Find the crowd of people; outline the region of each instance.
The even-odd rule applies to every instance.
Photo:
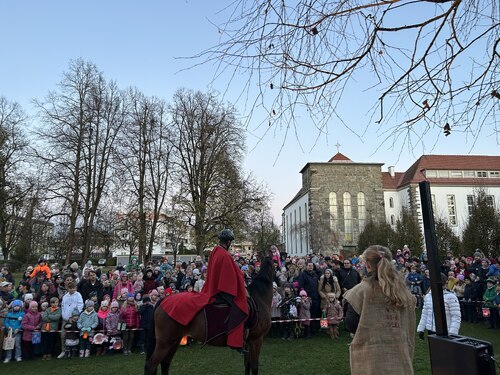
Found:
[[[1,352],[3,362],[42,359],[98,356],[113,353],[128,355],[132,352],[145,353],[146,339],[152,326],[154,307],[158,302],[176,293],[198,293],[202,290],[207,274],[208,259],[197,256],[193,261],[172,264],[167,257],[156,263],[139,264],[134,257],[129,264],[110,268],[93,265],[91,261],[81,266],[75,262],[63,269],[41,257],[37,264],[26,268],[21,280],[15,280],[7,267],[0,268],[0,328],[0,349],[6,339],[14,346]],[[344,297],[373,272],[362,258],[355,255],[345,257],[339,254],[328,256],[313,254],[306,256],[291,256],[280,252],[276,246],[271,247],[275,272],[271,310],[273,323],[269,336],[287,340],[308,339],[323,329],[333,340],[346,333],[338,327],[349,313],[356,315]],[[443,260],[440,271],[446,276],[445,291],[460,300],[459,319],[473,323],[484,322],[491,328],[500,328],[500,257],[491,260],[478,250],[471,257],[465,256],[456,257],[450,252]],[[425,307],[424,298],[430,288],[426,252],[414,257],[407,245],[391,254],[384,255],[380,249],[378,261],[396,271],[406,283],[406,291],[416,297],[416,308]],[[248,256],[230,253],[242,273],[246,285],[250,284],[260,270],[260,261],[256,253]],[[351,294],[355,306],[362,295],[357,292]]]

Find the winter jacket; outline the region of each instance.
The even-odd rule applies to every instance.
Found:
[[[298,317],[299,319],[303,319],[306,320],[301,323],[304,325],[310,325],[311,313],[310,309],[311,307],[312,302],[310,298],[308,297],[303,299],[302,299],[300,303],[300,307]]]
[[[90,280],[85,280],[82,284],[81,291],[82,299],[85,301],[90,298],[90,293],[94,292],[97,296],[98,301],[102,301],[103,297],[103,287],[102,283],[98,280],[97,279],[93,285]]]
[[[140,328],[147,330],[151,328],[154,317],[154,307],[152,304],[146,303],[140,308],[139,312],[140,318]]]
[[[77,308],[80,314],[83,309],[84,305],[82,297],[79,292],[75,292],[72,294],[67,293],[62,297],[61,307],[61,311],[63,321],[68,321],[71,317],[75,308]]]
[[[32,338],[32,332],[40,328],[39,326],[41,323],[41,314],[38,312],[34,312],[30,311],[24,315],[21,325],[23,330],[22,336],[22,340],[31,342]]]
[[[120,315],[120,319],[124,322],[126,323],[128,329],[135,328],[139,328],[140,324],[140,316],[135,305],[136,304],[132,304],[126,303],[121,309]]]
[[[318,277],[314,271],[309,272],[305,270],[300,273],[298,281],[299,283],[299,289],[304,289],[307,293],[307,294],[312,300],[319,301],[320,299],[318,291]]]
[[[461,314],[459,301],[455,295],[451,292],[444,290],[443,292],[446,320],[449,334],[454,334],[458,335],[461,322]],[[425,297],[420,321],[417,328],[417,332],[422,332],[426,329],[431,331],[436,332],[435,322],[434,318],[432,296],[429,292]]]
[[[128,293],[134,293],[133,283],[130,281],[125,282],[127,283],[123,283],[120,281],[122,280],[118,281],[114,288],[113,293],[112,300],[117,299],[121,294],[121,289],[126,288],[128,289]]]
[[[119,320],[119,314],[117,313],[109,312],[106,317],[105,322],[105,330],[106,330],[108,334],[113,335],[118,333],[117,328]]]
[[[6,315],[4,323],[6,331],[10,328],[14,331],[16,330],[20,330],[21,328],[22,321],[25,314],[25,312],[21,310],[17,312],[16,312],[11,311]]]
[[[489,288],[487,288],[483,295],[484,306],[487,307],[493,307],[493,301],[495,298],[496,293],[496,289],[495,285],[494,285]]]
[[[337,299],[338,298],[339,298],[341,294],[341,290],[340,285],[336,276],[332,276],[333,280],[333,285],[329,282],[324,283],[325,276],[323,275],[322,275],[319,280],[318,285],[318,292],[320,296],[321,300],[320,308],[321,307],[322,308],[326,305],[327,301],[327,294],[330,293],[334,293]]]
[[[83,336],[84,332],[88,333],[91,338],[94,334],[93,330],[97,327],[98,323],[97,311],[96,313],[94,309],[90,313],[86,310],[84,310],[80,315],[80,316],[77,322],[77,326],[80,331],[80,336]]]
[[[333,303],[332,303],[328,301],[325,306],[323,310],[325,312],[326,316],[328,319],[328,324],[337,324],[342,320],[343,316],[343,311],[342,307],[338,301],[338,300]]]
[[[281,295],[276,291],[273,294],[271,306],[271,317],[274,318],[279,318],[281,315],[280,309],[279,307],[281,303],[282,299]]]
[[[42,317],[42,325],[41,329],[43,332],[54,331],[58,330],[59,322],[61,318],[61,310],[59,307],[54,310],[51,309],[53,308],[48,308],[48,309],[41,313]]]

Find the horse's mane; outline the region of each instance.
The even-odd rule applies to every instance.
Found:
[[[261,267],[256,277],[252,281],[248,287],[248,292],[253,296],[260,294],[265,295],[265,293],[270,293],[272,290],[272,284],[274,277],[274,272],[272,258],[269,256],[263,256],[261,263]]]

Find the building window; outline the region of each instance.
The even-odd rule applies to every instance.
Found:
[[[330,229],[334,231],[338,231],[338,213],[337,194],[334,192],[330,192],[329,195],[329,205],[330,225]]]
[[[438,172],[438,177],[441,178],[448,178],[449,176],[449,171],[447,170],[440,170],[436,171]]]
[[[476,174],[478,178],[486,178],[488,176],[488,172],[484,171],[477,171]]]
[[[475,176],[475,172],[473,171],[463,171],[464,177],[465,178],[474,178]]]
[[[472,195],[467,195],[467,202],[468,212],[469,216],[472,215],[473,208],[474,204],[474,196]]]
[[[493,171],[489,172],[489,177],[492,178],[500,178],[500,171]]]
[[[395,217],[396,216],[392,215],[390,217],[390,222],[393,227],[395,224]]]
[[[454,226],[458,225],[457,224],[456,209],[455,200],[455,196],[453,195],[447,195],[448,213],[448,219],[449,225]]]
[[[425,172],[425,176],[428,178],[433,178],[437,177],[437,171],[435,170],[426,170]]]
[[[357,195],[358,211],[358,219],[359,231],[361,232],[364,228],[366,224],[366,210],[365,195],[363,192],[359,192]]]
[[[494,196],[492,195],[487,195],[486,198],[486,202],[487,206],[493,208],[494,206]]]
[[[394,208],[394,200],[391,196],[389,199],[389,206],[390,208]]]
[[[343,195],[344,217],[344,237],[345,241],[352,241],[352,220],[351,201],[351,197],[350,193],[346,192]]]
[[[463,175],[462,171],[457,171],[453,170],[451,171],[450,172],[450,177],[455,178],[462,178],[463,176]]]

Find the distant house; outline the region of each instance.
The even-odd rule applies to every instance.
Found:
[[[352,251],[356,248],[359,235],[369,220],[380,222],[384,220],[394,227],[403,207],[407,207],[419,220],[422,226],[418,183],[423,180],[430,181],[434,215],[445,219],[458,236],[463,232],[473,202],[475,190],[482,187],[486,192],[489,204],[495,206],[500,198],[500,156],[423,155],[405,172],[396,172],[393,167],[389,167],[387,173],[381,170],[383,163],[362,163],[354,162],[340,152],[326,162],[309,162],[302,169],[302,188],[283,209],[283,242],[287,253],[291,255],[303,255],[313,252],[322,252],[327,254]]]

